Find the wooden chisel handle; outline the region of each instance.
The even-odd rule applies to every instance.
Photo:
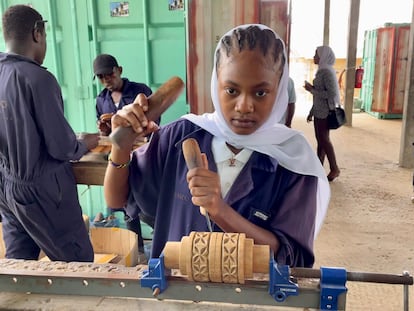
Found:
[[[182,145],[183,153],[186,163],[188,169],[192,169],[198,167],[202,167],[203,165],[201,153],[198,143],[195,139],[191,138],[189,138],[184,141]]]
[[[182,145],[183,153],[188,170],[198,167],[202,167],[203,163],[200,149],[198,143],[195,139],[191,138],[189,138],[184,141]],[[202,207],[200,205],[200,213],[205,216],[207,215],[207,214],[206,210]]]
[[[180,77],[174,76],[166,82],[159,87],[152,95],[148,97],[148,110],[146,113],[147,118],[152,121],[158,119],[161,115],[164,112],[174,103],[184,89],[184,83]],[[109,136],[113,144],[120,148],[123,148],[131,146],[138,134],[130,127],[118,127]]]

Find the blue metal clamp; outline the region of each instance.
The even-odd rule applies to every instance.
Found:
[[[335,268],[321,267],[320,288],[321,299],[320,300],[320,310],[338,310],[338,297],[343,293],[347,291],[347,289],[345,285],[347,280],[347,273],[345,269],[341,268]]]
[[[287,297],[292,295],[297,297],[298,293],[298,285],[290,280],[289,265],[278,265],[274,260],[272,255],[271,257],[269,269],[269,294],[278,302],[283,302]]]
[[[167,287],[167,282],[165,274],[164,255],[162,254],[158,259],[154,258],[150,259],[148,263],[148,269],[143,272],[141,280],[141,287],[147,287],[153,289],[153,295],[156,296],[164,291]]]

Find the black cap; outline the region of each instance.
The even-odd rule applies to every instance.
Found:
[[[113,68],[118,66],[117,60],[112,56],[108,54],[99,54],[95,59],[93,63],[93,65],[94,75],[103,74],[109,74],[113,72]]]

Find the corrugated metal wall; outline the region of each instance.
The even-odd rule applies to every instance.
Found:
[[[15,4],[29,4],[37,10],[48,20],[47,31],[48,49],[44,64],[57,78],[61,86],[65,104],[65,114],[76,131],[96,131],[95,108],[95,97],[102,88],[97,81],[93,81],[92,63],[94,58],[101,53],[110,53],[116,57],[123,68],[123,75],[131,80],[146,83],[154,90],[173,75],[177,75],[184,79],[186,74],[185,55],[185,31],[184,10],[169,10],[168,0],[138,0],[122,1],[98,0],[40,0],[24,1],[2,0],[0,8],[2,12],[9,6]],[[167,122],[188,111],[184,95],[174,105],[173,111],[167,111],[162,121]],[[116,15],[111,14],[111,7],[116,4],[127,4],[128,13]],[[5,43],[1,39],[2,51]]]
[[[362,65],[364,72],[362,86],[360,93],[360,98],[362,101],[362,108],[366,111],[371,111],[372,102],[373,86],[375,71],[376,44],[377,42],[377,30],[366,30],[364,36],[364,43]]]
[[[397,27],[397,36],[395,44],[395,55],[394,64],[393,83],[391,87],[392,95],[391,93],[390,110],[391,113],[395,113],[402,114],[403,112],[405,89],[406,77],[408,65],[409,40],[410,30],[410,26],[403,26],[401,27]]]
[[[377,42],[376,57],[374,81],[373,92],[372,109],[370,110],[377,112],[382,112],[386,113],[388,109],[389,98],[390,94],[389,90],[391,83],[393,59],[394,55],[395,28],[391,27],[387,28],[379,28],[377,31]]]
[[[379,118],[398,118],[402,117],[405,89],[406,73],[408,62],[408,46],[410,31],[410,24],[390,24],[383,27],[365,32],[364,52],[363,61],[364,75],[361,96],[365,110],[369,113]]]

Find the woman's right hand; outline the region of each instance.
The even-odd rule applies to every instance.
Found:
[[[307,91],[312,92],[314,87],[313,86],[312,84],[307,81],[305,81],[305,83],[304,87]]]
[[[157,130],[158,130],[158,125],[153,121],[147,119],[145,112],[148,111],[148,101],[147,97],[143,94],[138,94],[133,103],[125,106],[121,109],[117,111],[114,115],[111,120],[112,130],[113,131],[118,127],[132,127],[135,133],[137,133],[139,137],[144,137]]]
[[[308,123],[312,121],[313,119],[313,115],[312,114],[308,114],[307,119],[306,119]]]

